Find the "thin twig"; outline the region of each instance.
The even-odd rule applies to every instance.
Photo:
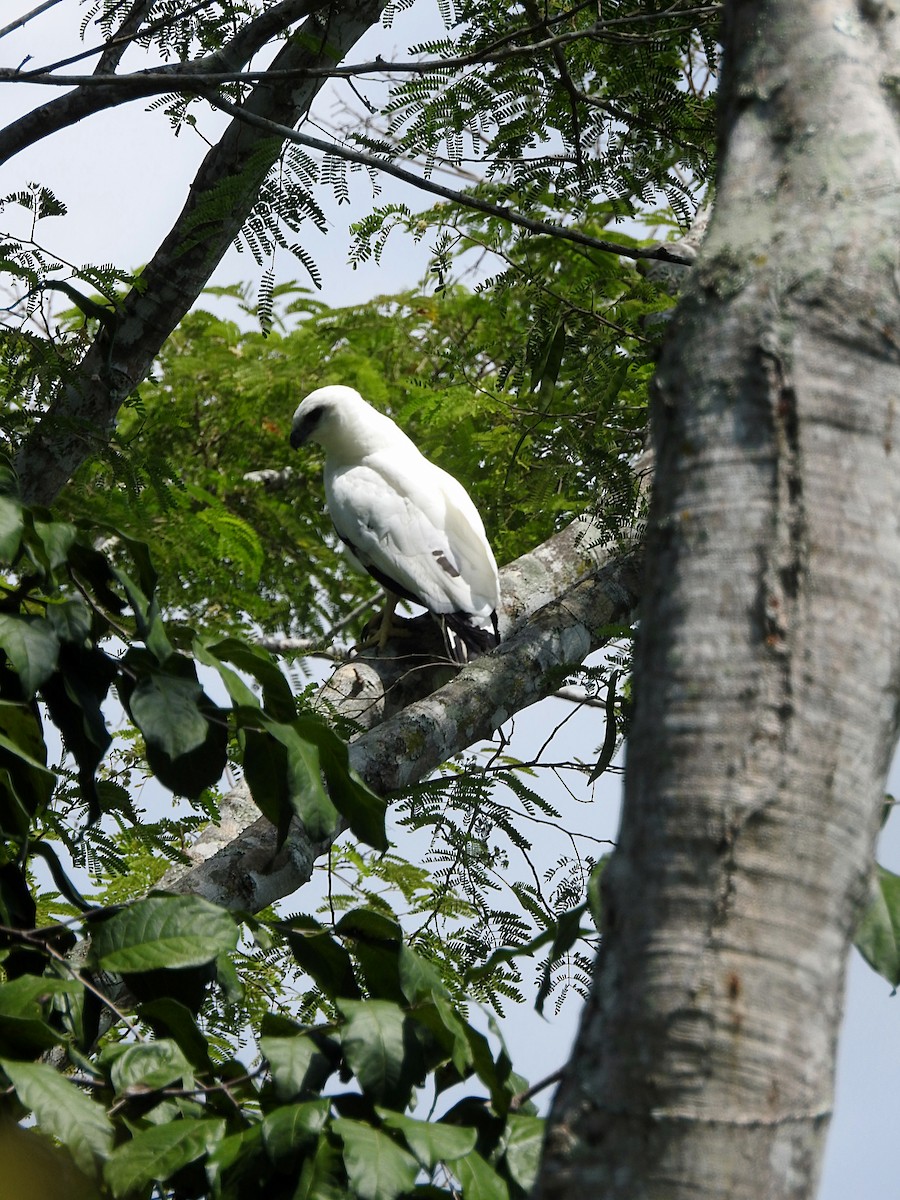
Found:
[[[61,0],[44,0],[44,3],[39,4],[36,8],[18,18],[8,25],[0,29],[0,38],[23,26],[35,17],[59,3]]]

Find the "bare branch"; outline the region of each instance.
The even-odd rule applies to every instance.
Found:
[[[1,38],[21,27],[40,14],[55,6],[61,0],[44,0],[44,3],[39,4],[36,8],[21,16],[6,26],[0,29],[0,38]]]

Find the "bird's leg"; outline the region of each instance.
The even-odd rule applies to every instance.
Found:
[[[377,643],[379,650],[384,650],[391,636],[394,613],[400,597],[386,589],[385,593],[386,599],[379,626],[377,638]]]

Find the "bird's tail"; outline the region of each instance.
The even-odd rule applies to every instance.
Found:
[[[490,628],[476,623],[477,618],[472,614],[464,612],[443,613],[439,618],[450,655],[455,662],[462,664],[483,653],[490,651],[500,644],[499,626],[496,611],[490,614]]]

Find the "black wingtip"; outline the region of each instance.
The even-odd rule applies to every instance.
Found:
[[[447,629],[456,635],[456,639],[448,637],[448,645],[455,662],[464,663],[479,655],[490,651],[500,644],[499,625],[496,612],[491,613],[492,630],[475,625],[471,614],[463,612],[454,612],[443,615],[442,619]]]

